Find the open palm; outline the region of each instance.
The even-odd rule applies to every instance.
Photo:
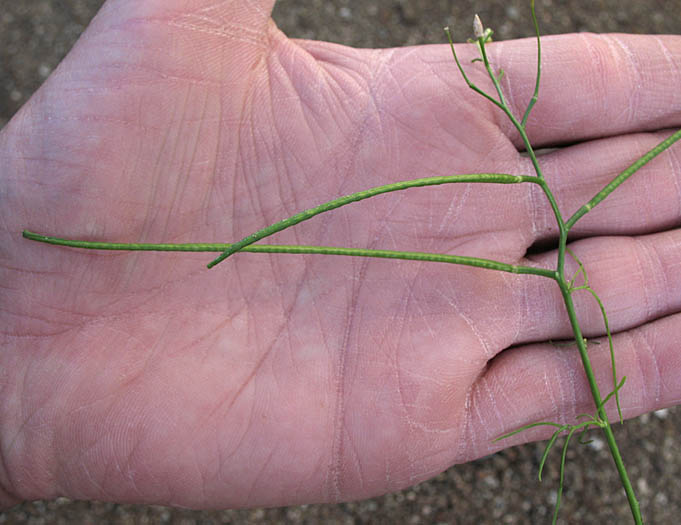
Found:
[[[469,461],[514,442],[492,443],[499,434],[540,418],[573,421],[577,413],[591,410],[588,391],[575,348],[551,343],[571,334],[558,289],[551,280],[441,264],[318,256],[238,254],[210,271],[204,267],[212,255],[89,252],[36,245],[20,238],[22,228],[74,238],[127,242],[230,242],[297,211],[354,191],[415,177],[476,172],[532,174],[530,161],[519,153],[520,140],[503,115],[463,84],[447,46],[366,51],[318,42],[288,40],[269,19],[273,1],[109,1],[67,59],[0,135],[0,342],[0,481],[6,504],[17,499],[57,496],[211,507],[284,504],[362,498],[405,487],[459,462]],[[543,90],[527,129],[535,146],[580,143],[543,156],[545,173],[566,216],[681,122],[681,37],[571,35],[545,39]],[[629,377],[621,395],[626,417],[680,402],[681,272],[681,154],[672,149],[636,175],[575,227],[573,249],[586,263],[592,285],[603,298],[614,331],[619,373]],[[516,264],[552,266],[556,230],[550,207],[536,185],[465,185],[418,189],[385,195],[332,212],[276,235],[271,242],[397,249],[479,256]],[[535,41],[527,40],[490,45],[491,61],[505,71],[503,86],[517,114],[522,114],[534,87]],[[603,336],[602,318],[589,296],[576,297],[586,335]],[[607,345],[594,345],[592,357],[605,393],[613,387]],[[469,64],[475,49],[460,47],[474,81],[489,88],[479,64]],[[542,433],[527,433],[516,440],[541,438]]]

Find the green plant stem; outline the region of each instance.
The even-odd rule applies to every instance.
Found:
[[[617,387],[618,383],[616,364],[613,341],[606,312],[603,304],[599,296],[590,286],[574,288],[573,291],[576,291],[582,289],[589,292],[597,303],[601,312],[604,322],[610,355],[613,380],[613,387],[615,388],[614,392],[620,423],[623,424],[623,419],[618,391]]]
[[[479,38],[478,40],[479,48],[483,62],[490,78],[492,81],[499,98],[499,107],[509,116],[513,115],[508,106],[502,91],[499,81],[500,75],[495,74],[488,59],[485,46],[484,38]],[[513,116],[514,124],[516,128],[521,126],[519,122],[515,121],[515,117]]]
[[[212,268],[233,254],[254,243],[264,238],[307,220],[322,213],[381,194],[411,188],[456,183],[488,183],[511,184],[527,182],[546,187],[545,181],[532,176],[491,173],[478,173],[424,178],[398,182],[372,188],[341,197],[296,214],[262,229],[233,244],[218,257],[208,264],[208,268]]]
[[[597,303],[601,312],[606,332],[611,360],[611,364],[613,379],[614,394],[616,401],[620,423],[623,423],[623,419],[617,385],[618,383],[616,368],[616,362],[612,334],[609,327],[609,323],[606,311],[602,301],[597,293],[590,286],[586,270],[580,259],[567,247],[567,253],[575,260],[579,267],[579,269],[570,281],[568,285],[569,289],[572,293],[579,290],[585,290],[589,292]],[[574,282],[578,274],[583,275],[584,283],[582,286],[574,287]]]
[[[508,106],[497,78],[492,69],[485,48],[485,37],[478,38],[477,43],[486,70],[492,81],[499,96],[499,101],[488,94],[469,79],[457,56],[449,28],[445,28],[451,50],[458,68],[468,87],[490,101],[504,112],[519,133],[538,179],[544,180],[543,174],[525,128],[525,124],[538,96],[541,66],[541,55],[539,47],[538,54],[537,75],[535,85],[535,91],[521,122],[518,121]],[[557,203],[548,185],[545,184],[541,186],[553,211],[556,220],[560,238],[566,240],[568,230]],[[559,250],[558,265],[560,271],[563,267],[566,243],[559,243]],[[539,33],[533,1],[531,7],[536,33],[539,41]]]
[[[643,524],[640,508],[627,473],[610,424],[607,415],[595,377],[573,303],[569,284],[563,279],[558,281],[572,328],[592,396],[597,408],[597,413],[603,424],[602,429],[605,435],[608,446],[614,461],[627,497],[632,514],[637,525]]]
[[[461,64],[456,53],[451,33],[448,27],[445,28],[445,32],[448,37],[450,47],[456,63],[461,74],[469,88],[476,92],[491,102],[498,107],[503,110],[502,104],[477,86],[472,82],[471,82],[466,74],[464,69]]]
[[[537,102],[541,76],[541,41],[539,28],[535,10],[535,1],[531,0],[531,14],[537,40],[537,71],[536,76],[535,89],[521,122],[522,129],[525,129],[528,118],[536,102]]]
[[[667,149],[681,138],[681,129],[680,129],[657,145],[619,174],[590,200],[576,211],[571,218],[567,221],[566,226],[569,231],[576,222],[597,205],[601,202],[626,180],[643,166]]]
[[[547,269],[508,264],[492,260],[473,257],[431,253],[383,250],[322,246],[288,245],[252,245],[241,249],[240,251],[258,253],[318,254],[396,259],[448,263],[500,271],[517,274],[531,274],[556,279],[555,272]],[[160,244],[150,243],[114,243],[76,240],[47,236],[24,230],[23,237],[32,240],[49,244],[63,246],[86,249],[117,251],[208,252],[222,252],[231,248],[233,244],[217,243],[196,243],[176,244],[164,243]]]

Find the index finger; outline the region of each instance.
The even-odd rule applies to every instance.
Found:
[[[538,100],[527,123],[528,134],[533,144],[537,146],[576,142],[600,137],[677,127],[681,125],[681,36],[665,35],[594,34],[582,33],[542,37],[542,74]],[[502,79],[502,89],[515,115],[522,116],[534,91],[537,58],[536,39],[524,39],[514,41],[489,44],[488,53],[495,69],[502,68],[505,73]],[[518,144],[517,132],[505,118],[499,118],[499,126]]]

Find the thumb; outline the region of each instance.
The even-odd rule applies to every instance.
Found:
[[[267,48],[268,30],[275,27],[270,17],[275,0],[229,0],[218,2],[206,0],[150,0],[143,2],[136,0],[108,0],[94,19],[64,63],[76,60],[82,66],[82,60],[92,56],[107,57],[110,63],[125,57],[131,62],[141,56],[153,56],[158,70],[165,71],[167,62],[179,61],[179,68],[186,59],[205,69],[218,62],[225,68],[224,57],[226,52],[231,58],[232,66],[246,66],[261,55]],[[93,47],[106,47],[107,53],[93,53]]]

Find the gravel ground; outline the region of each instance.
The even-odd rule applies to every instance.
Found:
[[[543,485],[536,482],[537,467],[544,445],[533,444],[511,449],[468,464],[453,467],[428,482],[384,497],[338,505],[312,505],[286,508],[212,512],[180,510],[165,507],[59,500],[26,503],[0,514],[0,523],[357,523],[453,523],[457,524],[516,523],[549,523],[555,497],[556,463],[548,464]],[[531,35],[526,0],[418,0],[279,0],[275,9],[276,21],[289,36],[333,41],[359,47],[384,47],[443,42],[442,26],[450,25],[457,36],[468,36],[475,3],[483,20],[496,29],[496,37],[505,39]],[[0,16],[0,128],[51,73],[99,8],[103,0],[25,0],[21,2],[5,2]],[[648,524],[677,524],[681,513],[681,471],[681,409],[675,408],[644,416],[615,429]],[[681,0],[539,0],[542,34],[582,31],[648,33],[679,33],[681,29]],[[603,442],[597,439],[589,446],[571,449],[560,523],[583,524],[626,523],[630,522],[626,502]]]

